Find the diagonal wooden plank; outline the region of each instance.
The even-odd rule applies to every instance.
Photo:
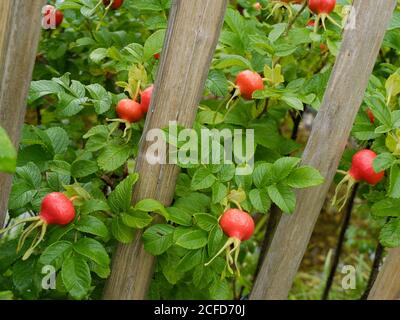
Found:
[[[394,249],[390,249],[387,257],[381,269],[368,297],[368,300],[400,300],[400,248],[396,248]]]
[[[205,82],[221,29],[228,0],[174,0],[171,9],[168,28],[151,106],[151,113],[147,118],[136,167],[140,175],[140,179],[135,187],[133,203],[145,198],[154,198],[168,206],[172,201],[178,172],[178,168],[173,165],[150,165],[145,158],[146,151],[152,142],[146,142],[143,138],[150,129],[167,127],[170,120],[186,127],[192,127],[203,91]],[[153,273],[154,263],[154,257],[145,252],[141,239],[142,233],[138,232],[134,243],[130,245],[119,245],[113,257],[113,263],[111,276],[106,285],[104,293],[104,299],[145,299]]]
[[[302,158],[302,165],[310,165],[318,169],[325,178],[325,183],[320,186],[299,191],[297,197],[297,206],[293,215],[283,215],[279,223],[267,255],[264,260],[251,295],[251,299],[286,299],[302,259],[317,219],[336,171],[350,133],[355,117],[363,99],[364,93],[385,33],[397,1],[393,0],[355,0],[352,9],[355,27],[350,28],[348,23],[338,57],[327,88],[321,108],[314,122],[314,126]]]
[[[26,99],[30,84],[32,71],[34,65],[41,27],[41,8],[45,4],[45,0],[0,0],[0,125],[6,130],[15,146],[18,146],[26,108]],[[6,213],[11,185],[12,176],[0,173],[0,227],[3,225]]]

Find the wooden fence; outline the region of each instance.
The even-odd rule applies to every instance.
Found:
[[[302,158],[302,163],[316,167],[326,178],[324,185],[298,192],[296,209],[293,215],[282,215],[260,269],[250,299],[286,299],[337,168],[357,112],[359,108],[386,29],[397,1],[393,0],[354,0],[353,9],[355,20],[355,28],[347,28],[344,34],[342,46],[311,135]],[[173,0],[169,22],[150,112],[146,121],[143,137],[152,128],[165,128],[171,120],[189,128],[193,123],[222,25],[227,0]],[[45,0],[0,0],[0,124],[6,130],[17,147],[25,113],[26,101],[40,31],[40,9]],[[119,245],[113,257],[112,272],[104,291],[104,299],[145,299],[153,272],[155,258],[144,251],[140,232],[132,245]],[[156,198],[166,205],[172,202],[178,167],[171,165],[149,165],[144,156],[149,144],[142,138],[136,169],[142,178],[138,181],[133,194],[133,202],[146,198]],[[392,249],[370,293],[369,299],[400,299],[400,249]],[[0,174],[0,225],[4,221],[12,176]]]

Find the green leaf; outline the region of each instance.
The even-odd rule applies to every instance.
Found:
[[[388,196],[392,198],[400,198],[400,165],[397,164],[393,166],[390,171],[389,184]]]
[[[23,182],[13,183],[11,193],[9,199],[8,208],[12,210],[25,207],[27,204],[31,202],[33,198],[36,193],[36,191],[32,190],[30,185],[29,185],[25,182]]]
[[[87,263],[82,256],[76,256],[74,255],[67,258],[64,262],[62,266],[61,277],[65,287],[67,291],[68,291],[72,298],[77,299],[82,299],[86,297],[90,288],[91,282],[91,277],[89,268]]]
[[[250,61],[243,57],[239,55],[222,55],[220,59],[220,63],[219,61],[215,66],[216,69],[225,69],[229,67],[236,66],[242,67],[242,68],[251,70],[252,68]]]
[[[303,104],[301,100],[295,97],[289,96],[282,95],[281,100],[288,104],[288,105],[296,110],[303,110],[304,108]]]
[[[206,86],[210,91],[210,92],[216,96],[221,96],[221,97],[225,96],[228,92],[228,82],[226,77],[222,70],[211,70],[206,81]]]
[[[67,132],[63,129],[59,127],[54,127],[47,129],[45,132],[50,140],[53,151],[56,154],[60,154],[65,153],[70,143],[70,141]]]
[[[134,239],[135,233],[135,229],[129,227],[124,224],[121,217],[117,217],[112,220],[111,227],[111,231],[114,237],[119,241],[126,244],[130,243]]]
[[[200,264],[201,265],[203,253],[202,255],[202,250],[191,250],[181,258],[179,261],[176,267],[176,269],[180,271],[181,272],[186,272],[192,269],[196,266]]]
[[[89,56],[90,60],[91,60],[95,63],[99,63],[104,59],[107,57],[108,50],[105,48],[97,48],[91,52]]]
[[[137,210],[147,212],[154,212],[158,213],[162,215],[168,220],[169,220],[169,214],[167,210],[165,208],[159,201],[152,199],[144,199],[140,201],[135,205],[135,210]]]
[[[309,166],[304,166],[299,168],[295,168],[288,176],[285,183],[289,186],[293,188],[305,188],[319,185],[323,183],[324,179],[319,172],[319,171]]]
[[[385,86],[388,99],[388,100],[394,97],[400,93],[400,75],[398,72],[398,71],[389,76],[389,77],[386,81]]]
[[[207,247],[208,251],[208,255],[211,257],[215,254],[220,250],[222,246],[221,243],[223,239],[223,233],[221,229],[218,224],[218,226],[216,226],[210,231],[208,239],[208,243]]]
[[[97,199],[88,199],[90,200],[86,200],[81,207],[81,214],[86,215],[92,213],[101,211],[108,212],[111,210],[107,203],[105,201]]]
[[[143,235],[144,246],[145,250],[154,255],[160,255],[170,248],[173,243],[173,239],[174,227],[166,224],[158,224],[153,226],[152,226],[145,231]]]
[[[288,157],[285,157],[278,159],[273,165],[272,169],[274,178],[274,182],[282,181],[284,179],[291,173],[301,160],[300,158]]]
[[[110,172],[115,170],[122,166],[127,160],[131,153],[131,148],[128,144],[122,145],[109,144],[107,147],[103,149],[98,158],[97,161],[100,168],[105,171]]]
[[[122,213],[121,215],[123,223],[128,226],[132,228],[142,229],[150,224],[153,218],[146,212],[131,209],[126,213]]]
[[[400,245],[400,218],[392,218],[391,220],[384,225],[380,233],[379,239],[382,245],[386,247],[391,248],[399,247]]]
[[[207,245],[207,234],[204,230],[188,228],[184,233],[180,234],[178,238],[176,240],[176,244],[184,248],[192,250],[201,248]]]
[[[296,202],[296,197],[294,192],[289,187],[281,185],[272,185],[267,188],[268,192],[268,194],[273,202],[283,211],[286,213],[291,213],[294,211]]]
[[[73,248],[76,252],[102,266],[108,266],[110,263],[110,259],[104,247],[101,243],[94,239],[90,238],[82,238],[75,243]]]
[[[206,231],[211,231],[214,227],[218,225],[218,220],[216,217],[206,213],[197,213],[195,214],[194,215],[195,223],[202,229]]]
[[[275,41],[282,35],[286,28],[287,24],[285,23],[280,23],[272,25],[273,28],[271,32],[270,32],[268,37],[271,42],[273,42]]]
[[[71,174],[71,165],[67,162],[60,160],[53,160],[49,162],[49,167],[52,171],[60,174],[66,176],[70,176]]]
[[[94,103],[94,107],[97,114],[102,114],[109,110],[111,106],[112,102],[112,100],[109,94],[108,93],[101,85],[97,84],[93,84],[86,86],[86,88],[89,92],[92,98],[92,102]]]
[[[373,204],[372,209],[371,207],[372,213],[373,215],[379,217],[399,217],[400,215],[400,199],[399,199],[386,198]]]
[[[56,94],[61,92],[62,88],[55,82],[51,80],[41,80],[39,81],[32,81],[31,84],[29,92],[29,103],[31,103],[43,96],[51,94]]]
[[[216,178],[207,168],[201,167],[195,172],[192,179],[191,186],[192,190],[197,190],[210,188],[214,183],[216,180]]]
[[[117,185],[115,189],[111,193],[108,199],[108,203],[111,209],[115,213],[126,212],[130,209],[131,205],[133,189],[134,185],[137,181],[139,177],[137,173],[135,173],[130,175]]]
[[[22,167],[18,167],[16,171],[16,174],[20,177],[33,189],[37,189],[40,187],[42,178],[40,170],[33,162],[29,162],[28,164]]]
[[[387,152],[379,154],[374,160],[373,163],[373,167],[375,172],[380,172],[387,169],[391,167],[396,159],[391,153]]]
[[[373,96],[365,99],[365,103],[366,102],[376,118],[381,123],[386,126],[386,127],[391,128],[392,124],[392,118],[390,110],[380,98]]]
[[[76,226],[76,229],[82,232],[87,233],[104,238],[108,238],[109,234],[108,230],[105,224],[99,219],[93,216],[87,216],[81,216]]]
[[[162,48],[165,36],[166,30],[162,29],[161,29],[152,34],[146,41],[144,45],[143,61],[147,61],[157,53],[160,53]]]
[[[71,175],[76,178],[82,178],[90,175],[97,172],[99,168],[98,168],[97,164],[93,161],[87,160],[77,160],[72,163],[71,168]]]
[[[274,177],[272,173],[273,168],[273,164],[268,163],[257,164],[254,170],[252,175],[255,186],[260,189],[273,183],[274,179]]]
[[[191,226],[193,222],[192,221],[192,216],[185,210],[181,208],[173,207],[168,207],[167,210],[169,214],[169,219],[170,221],[178,224],[184,226]]]
[[[230,286],[227,280],[222,280],[218,277],[215,277],[215,279],[211,285],[209,291],[210,289],[210,295],[211,299],[216,300],[231,300],[232,298],[232,291]]]
[[[217,181],[217,182],[214,183],[212,187],[212,202],[213,204],[220,203],[228,194],[228,190],[225,184],[221,183]]]
[[[14,172],[16,168],[16,157],[17,155],[14,147],[7,134],[4,129],[0,126],[0,172],[14,173]]]
[[[37,260],[32,257],[26,261],[22,260],[19,260],[13,265],[12,270],[12,280],[14,289],[20,294],[22,299],[37,299],[38,291],[39,291],[38,284],[38,273],[36,267]]]
[[[249,192],[249,198],[252,205],[256,210],[262,213],[267,213],[270,208],[271,204],[271,200],[266,190],[254,189]]]
[[[44,250],[39,259],[39,263],[43,264],[44,265],[51,265],[56,266],[56,265],[55,261],[63,257],[66,253],[70,251],[72,247],[72,242],[66,241],[58,241],[53,243]]]

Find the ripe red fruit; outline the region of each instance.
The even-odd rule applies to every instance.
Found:
[[[229,209],[220,217],[219,223],[222,229],[227,236],[236,238],[242,241],[248,240],[252,235],[254,231],[254,221],[252,217],[247,213],[238,209]]]
[[[23,223],[32,222],[32,224],[22,232],[17,247],[17,253],[23,246],[25,241],[32,232],[39,228],[40,230],[27,251],[23,254],[22,260],[28,259],[38,245],[43,241],[48,225],[65,225],[71,223],[74,219],[76,215],[72,200],[66,197],[63,193],[58,192],[54,192],[48,194],[43,198],[39,215],[34,217],[31,217],[19,220],[18,222],[7,228],[0,230],[0,234],[5,232]]]
[[[70,223],[75,217],[75,210],[72,201],[68,198],[62,193],[58,192],[54,192],[49,194],[43,199],[39,216],[43,220],[48,224],[57,225],[65,225]]]
[[[144,90],[141,94],[141,108],[143,113],[147,113],[151,102],[152,93],[154,88],[154,85],[151,85],[151,86]]]
[[[375,117],[371,110],[372,109],[367,108],[369,109],[366,109],[366,112],[369,119],[372,124],[376,123],[375,122]]]
[[[314,13],[318,15],[323,14],[330,14],[334,9],[336,5],[336,0],[309,0],[309,4],[308,5],[310,10]]]
[[[371,185],[375,185],[383,179],[384,175],[384,171],[376,173],[373,167],[373,162],[377,155],[376,153],[368,149],[363,150],[359,151],[354,155],[352,159],[352,164],[348,174],[357,181],[362,181],[366,182]]]
[[[239,73],[236,78],[236,84],[242,97],[248,100],[252,100],[252,95],[254,91],[264,89],[264,85],[262,77],[257,73],[250,70],[246,70]]]
[[[123,99],[117,104],[116,109],[116,111],[118,115],[119,118],[127,121],[131,123],[140,121],[143,117],[143,112],[141,107],[139,103],[133,100],[129,99]]]
[[[154,53],[154,58],[158,60],[159,58],[160,60],[160,53],[156,53],[155,55]]]
[[[207,263],[204,265],[207,266],[226,249],[226,258],[227,264],[226,266],[231,273],[234,273],[230,265],[233,264],[239,275],[240,273],[238,266],[238,259],[240,251],[240,246],[241,242],[249,239],[253,235],[255,227],[253,218],[246,212],[239,209],[227,209],[222,215],[219,220],[219,224],[224,233],[230,238],[227,241],[217,254]]]
[[[114,9],[115,10],[121,7],[123,3],[124,0],[114,0],[113,4],[111,5],[111,9]],[[104,6],[108,7],[110,5],[111,1],[112,0],[103,0],[103,2]]]
[[[377,154],[371,150],[367,149],[363,149],[354,154],[352,158],[352,162],[351,167],[348,172],[344,172],[338,171],[347,175],[343,178],[337,186],[334,197],[332,201],[333,205],[337,206],[340,212],[346,203],[351,191],[353,186],[358,182],[365,182],[373,186],[380,182],[384,177],[384,171],[378,172],[374,171],[373,164],[374,160],[377,156]],[[347,183],[345,194],[339,199],[338,196],[341,190]]]
[[[54,6],[50,5],[46,5],[43,9],[45,21],[47,25],[51,25],[52,22],[55,21],[55,26],[58,27],[62,22],[64,17],[63,13],[59,10],[57,10]]]

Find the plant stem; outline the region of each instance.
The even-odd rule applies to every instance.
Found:
[[[281,210],[274,204],[273,204],[271,208],[268,221],[266,225],[265,234],[262,244],[256,270],[254,277],[255,280],[259,272],[263,261],[267,253],[271,243],[278,224],[281,218],[282,214]]]
[[[322,300],[327,300],[329,293],[333,283],[334,277],[337,267],[339,263],[339,259],[343,248],[345,237],[346,232],[350,223],[351,215],[354,204],[354,202],[357,192],[359,184],[355,184],[354,188],[353,188],[345,214],[343,222],[340,231],[339,237],[335,251],[333,261],[329,272],[324,291],[322,296]]]
[[[289,22],[287,27],[284,33],[285,37],[286,36],[294,24],[295,22],[302,13],[307,7],[308,5],[308,1],[305,1],[301,8],[296,14],[290,22]]]
[[[375,255],[371,270],[366,288],[363,294],[360,299],[361,300],[366,300],[373,286],[379,272],[379,268],[382,261],[384,250],[384,248],[379,241],[375,251]]]

